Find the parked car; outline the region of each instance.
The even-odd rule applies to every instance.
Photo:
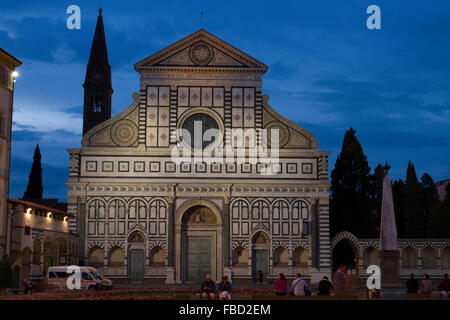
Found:
[[[112,280],[106,278],[102,275],[100,271],[93,267],[85,266],[80,267],[81,277],[81,290],[109,290],[113,288],[113,284]],[[72,274],[67,272],[69,266],[56,266],[52,267],[49,267],[47,271],[46,282],[49,289],[61,290],[68,289],[67,284],[67,279]]]

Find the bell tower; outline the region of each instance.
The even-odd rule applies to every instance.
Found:
[[[111,118],[111,99],[113,91],[111,83],[111,67],[109,64],[104,29],[102,14],[102,9],[99,9],[99,14],[93,40],[88,64],[86,72],[85,81],[83,85],[84,91],[84,104],[83,127],[83,135],[95,126]]]

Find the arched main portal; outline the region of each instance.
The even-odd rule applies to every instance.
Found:
[[[181,266],[177,266],[177,282],[199,282],[203,281],[206,275],[210,274],[213,280],[218,280],[221,278],[223,269],[223,255],[221,251],[223,239],[222,230],[222,219],[220,213],[214,205],[204,200],[199,202],[193,202],[178,211],[179,215],[176,221],[176,245],[177,249],[176,260],[181,262]]]
[[[252,236],[252,276],[254,281],[260,281],[265,282],[269,273],[269,267],[270,245],[270,241],[268,236],[263,232],[258,232]]]
[[[144,281],[145,267],[145,242],[146,242],[144,234],[140,231],[136,230],[137,231],[132,232],[128,240],[128,268],[129,278],[131,283],[141,283]]]

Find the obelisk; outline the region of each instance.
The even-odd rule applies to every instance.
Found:
[[[383,181],[382,204],[381,218],[380,241],[380,249],[379,254],[380,258],[381,280],[381,288],[398,287],[400,284],[399,255],[397,229],[396,227],[395,214],[392,191],[392,186],[391,181],[388,175],[388,171],[390,168],[387,163],[383,168]]]

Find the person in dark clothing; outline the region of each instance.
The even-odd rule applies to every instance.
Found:
[[[257,282],[262,283],[263,281],[263,274],[261,270],[258,270],[257,275]]]
[[[444,279],[441,280],[438,286],[439,291],[441,291],[441,293],[444,297],[448,297],[450,293],[450,281],[448,277],[448,274],[444,274]]]
[[[333,288],[332,283],[329,281],[327,276],[324,276],[322,280],[319,282],[318,291],[318,295],[323,295],[321,296],[330,295],[330,293]]]
[[[224,276],[223,278],[222,276],[222,281],[219,283],[218,288],[220,300],[231,300],[230,291],[231,293],[232,287],[229,281],[228,280],[228,276]]]
[[[26,282],[28,281],[23,280],[22,283],[24,289],[24,293],[27,294],[32,294],[32,286],[31,281]]]
[[[211,276],[207,274],[206,278],[207,279],[203,282],[201,287],[202,291],[202,299],[204,300],[208,299],[215,300],[216,296],[215,291],[217,290],[216,289],[214,281],[211,280]]]
[[[409,278],[406,283],[407,291],[407,293],[417,293],[419,286],[419,282],[414,278],[414,274],[412,273],[411,273]]]

